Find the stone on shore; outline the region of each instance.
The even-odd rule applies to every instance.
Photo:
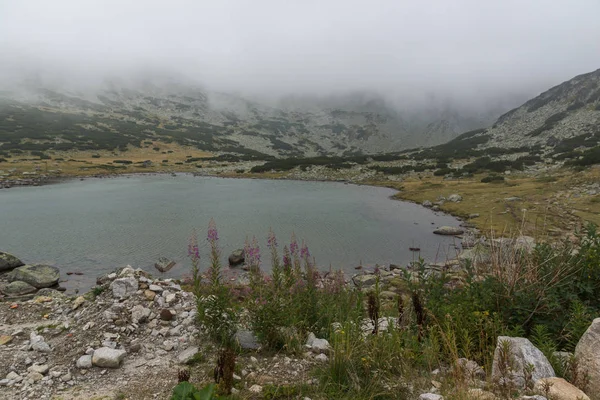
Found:
[[[352,278],[353,283],[359,288],[366,288],[376,284],[377,278],[377,276],[373,274],[363,274],[361,275],[357,275]]]
[[[50,287],[56,285],[58,282],[60,277],[59,268],[47,265],[38,264],[34,265],[24,265],[13,270],[9,275],[10,282],[21,281],[25,282],[38,289]]]
[[[8,296],[20,296],[33,293],[37,291],[37,289],[31,285],[25,282],[21,281],[14,281],[6,285],[0,286],[0,292]]]
[[[118,368],[126,355],[126,351],[122,350],[113,349],[108,347],[102,347],[95,350],[92,357],[92,365],[102,368]]]
[[[245,254],[244,249],[238,249],[233,251],[230,255],[228,259],[230,267],[231,266],[236,266],[241,264],[244,263],[245,259]]]
[[[444,226],[437,228],[433,233],[435,234],[452,236],[461,235],[464,233],[464,229],[457,227]]]
[[[24,265],[24,263],[16,257],[8,253],[2,252],[0,252],[0,271],[3,271],[13,269]]]
[[[118,278],[111,282],[110,287],[112,291],[114,297],[121,299],[126,298],[130,296],[135,293],[138,289],[139,285],[138,281],[133,277]]]
[[[600,318],[596,318],[588,328],[579,341],[575,350],[575,356],[578,360],[581,372],[587,373],[590,378],[588,388],[589,394],[592,400],[600,400]]]
[[[448,201],[453,202],[458,202],[462,201],[462,196],[461,196],[458,194],[451,194],[447,199]]]

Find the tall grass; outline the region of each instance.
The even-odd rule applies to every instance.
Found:
[[[266,349],[302,355],[307,335],[311,332],[330,341],[329,362],[314,371],[320,383],[316,389],[328,398],[403,399],[411,397],[409,388],[428,390],[433,370],[447,371],[441,379],[450,398],[460,398],[475,378],[464,369],[462,359],[473,360],[487,371],[491,370],[497,339],[500,335],[529,337],[547,355],[559,374],[572,381],[581,380],[573,366],[577,360],[561,367],[553,354],[559,350],[571,351],[600,308],[600,238],[592,224],[577,235],[577,242],[540,243],[533,247],[517,238],[489,241],[489,261],[472,265],[466,263],[460,271],[430,269],[422,260],[403,272],[402,279],[408,292],[398,297],[396,303],[384,303],[380,295],[380,275],[372,289],[363,292],[347,285],[342,272],[319,272],[306,245],[299,245],[295,237],[280,251],[275,233],[269,232],[268,243],[273,273],[270,277],[262,272],[260,250],[255,239],[246,244],[246,261],[250,270],[250,285],[242,287],[225,283],[220,277],[224,271],[215,259],[220,253],[214,235],[211,244],[213,260],[209,269],[211,279],[197,285],[198,305],[201,324],[214,340],[227,345],[234,331],[241,323],[252,330]],[[501,394],[514,388],[497,387]]]

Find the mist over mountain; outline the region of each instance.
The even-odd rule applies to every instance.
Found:
[[[333,154],[388,151],[443,143],[466,131],[491,125],[496,118],[552,85],[600,65],[600,25],[596,23],[600,4],[591,0],[559,1],[548,7],[544,0],[483,2],[472,0],[419,2],[382,0],[283,2],[274,0],[201,2],[181,0],[168,4],[155,0],[141,1],[91,0],[84,3],[72,0],[42,1],[0,2],[0,90],[3,100],[3,138],[15,146],[32,137],[43,147],[57,140],[96,143],[89,146],[134,145],[143,139],[165,138],[212,151],[246,151],[279,156]]]
[[[518,96],[475,107],[451,98],[437,99],[433,94],[421,102],[416,99],[407,106],[408,99],[386,95],[373,91],[355,91],[324,95],[253,96],[212,90],[202,84],[180,75],[161,72],[116,76],[84,81],[63,74],[27,73],[17,78],[16,73],[0,94],[6,118],[16,119],[11,110],[18,109],[24,111],[22,124],[29,125],[28,113],[40,112],[50,115],[64,114],[61,119],[65,126],[45,129],[45,137],[36,139],[53,142],[56,137],[63,137],[63,129],[76,130],[80,136],[86,136],[108,125],[111,131],[143,139],[170,136],[169,131],[185,136],[181,143],[212,151],[254,152],[276,156],[311,156],[363,152],[367,153],[401,150],[412,147],[433,145],[445,142],[465,131],[489,125],[496,117],[521,101]],[[143,128],[136,133],[122,124],[122,120]],[[77,120],[73,115],[86,115],[86,121]]]

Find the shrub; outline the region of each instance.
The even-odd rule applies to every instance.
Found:
[[[484,183],[494,183],[505,182],[505,178],[503,176],[497,175],[489,175],[481,179],[481,182]]]

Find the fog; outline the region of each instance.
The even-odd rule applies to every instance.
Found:
[[[451,96],[474,102],[526,93],[535,94],[576,75],[600,68],[600,2],[596,0],[363,0],[160,0],[0,0],[0,84],[7,85],[26,74],[43,74],[69,81],[93,82],[108,76],[143,76],[147,74],[165,74],[192,79],[212,89],[272,97],[293,94],[324,94],[362,90],[372,90],[408,100],[430,96]]]

